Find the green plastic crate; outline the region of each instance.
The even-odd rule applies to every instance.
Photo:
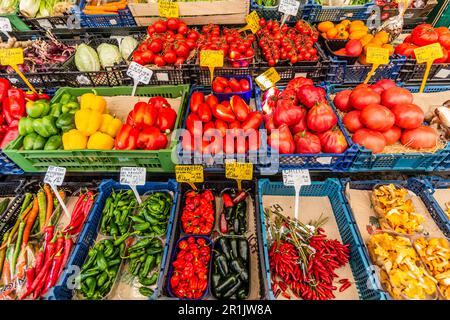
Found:
[[[172,150],[176,147],[177,141],[171,141],[169,147],[170,148],[153,151],[141,150],[112,150],[108,151],[100,150],[57,150],[53,151],[37,150],[32,150],[26,151],[21,149],[23,137],[20,137],[13,141],[3,150],[6,155],[26,172],[45,172],[49,165],[66,167],[68,171],[75,172],[118,172],[122,166],[133,166],[146,167],[147,171],[158,172],[173,172],[175,164],[172,162],[171,157]],[[181,98],[181,102],[176,121],[175,128],[179,128],[181,123],[182,115],[186,107],[189,89],[189,85],[179,85],[175,86],[138,87],[136,91],[136,96],[161,96],[167,98]],[[95,90],[98,95],[107,96],[131,95],[132,87],[96,87]],[[63,93],[70,93],[71,95],[78,96],[88,92],[92,92],[92,88],[61,88],[56,93],[52,101],[58,102]]]
[[[0,15],[0,17],[7,18],[9,19],[12,27],[13,31],[26,31],[31,30],[29,26],[24,22],[22,21],[18,15],[17,10],[15,13],[5,14]]]

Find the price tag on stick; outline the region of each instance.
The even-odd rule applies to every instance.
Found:
[[[121,167],[120,174],[120,184],[129,185],[135,196],[139,204],[143,202],[142,201],[138,192],[136,186],[145,185],[146,179],[146,168],[142,167]]]
[[[200,53],[200,66],[203,67],[208,67],[210,71],[211,83],[213,82],[214,69],[217,67],[223,67],[224,61],[224,54],[222,50],[201,50]]]
[[[260,19],[256,11],[252,11],[249,15],[246,16],[246,19],[247,25],[237,31],[241,32],[248,30],[251,30],[252,33],[256,33],[260,28],[259,21]]]
[[[286,21],[289,16],[295,16],[297,15],[300,4],[300,2],[296,0],[281,0],[278,9],[278,11],[284,14],[282,18],[281,25],[282,27]]]
[[[3,65],[10,65],[14,70],[21,78],[34,93],[38,93],[37,92],[34,87],[30,84],[28,80],[22,73],[18,68],[17,65],[23,64],[24,61],[23,50],[22,48],[13,48],[9,49],[0,49],[0,64]]]
[[[424,76],[422,80],[420,89],[420,93],[422,93],[425,87],[428,76],[432,65],[435,60],[443,57],[443,53],[440,43],[435,43],[429,45],[414,49],[415,54],[417,63],[426,63],[426,68]]]
[[[153,74],[153,71],[133,61],[130,64],[127,71],[127,75],[133,79],[134,83],[132,92],[131,96],[134,96],[137,88],[138,83],[141,82],[145,84],[149,84],[150,81]]]
[[[204,182],[204,173],[203,166],[201,165],[176,165],[175,167],[176,181],[180,183],[185,182],[183,183],[188,183],[191,187],[192,189],[197,190],[197,188],[194,183],[200,183]]]
[[[169,18],[173,17],[174,18],[178,18],[179,16],[179,8],[178,3],[167,0],[166,1],[162,0],[158,0],[158,12],[160,17]]]
[[[286,186],[294,186],[295,190],[295,202],[294,215],[296,219],[298,219],[299,213],[299,199],[302,185],[310,185],[311,183],[310,177],[309,170],[301,170],[297,169],[295,170],[282,170],[283,178],[283,184]]]
[[[366,59],[368,63],[372,63],[372,67],[365,80],[364,82],[366,85],[374,74],[376,70],[380,65],[389,63],[389,50],[384,48],[371,47],[367,47],[367,54]]]
[[[242,190],[242,180],[252,180],[253,176],[253,164],[251,163],[229,162],[225,162],[225,172],[226,178],[231,179],[237,180],[238,190]]]
[[[268,69],[265,72],[258,76],[255,80],[259,87],[264,91],[274,86],[281,78],[275,68],[272,67]]]
[[[8,38],[10,38],[9,34],[7,33],[12,31],[12,28],[10,20],[8,18],[0,17],[0,31],[4,33],[7,37]]]
[[[64,167],[49,166],[47,170],[46,174],[44,178],[44,183],[45,183],[49,184],[51,188],[62,208],[66,216],[70,218],[70,215],[68,210],[66,206],[57,189],[57,186],[61,186],[64,180],[64,179],[66,172],[66,168]]]

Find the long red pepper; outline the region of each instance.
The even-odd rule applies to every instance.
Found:
[[[48,259],[54,255],[56,247],[57,236],[56,232],[53,238],[47,245],[47,246],[44,251],[45,253],[44,261],[47,262]]]
[[[66,237],[64,245],[64,254],[62,262],[60,269],[59,274],[60,275],[62,271],[68,260],[71,250],[73,246],[73,241],[70,235]]]
[[[56,282],[58,278],[59,273],[63,258],[62,254],[62,250],[58,251],[58,252],[53,259],[51,268],[45,282],[45,286],[41,294],[42,295],[43,295],[52,287],[53,287]]]
[[[37,299],[40,295],[40,293],[42,290],[46,282],[46,280],[49,274],[49,269],[51,266],[46,270],[44,277],[41,279],[33,293],[33,299]],[[53,260],[54,259],[50,260],[52,262]]]
[[[44,228],[44,250],[45,250],[47,246],[50,242],[54,236],[54,231],[55,227],[52,225],[50,225]]]
[[[84,204],[85,194],[80,194],[79,196],[72,212],[71,218],[69,224],[64,228],[63,233],[68,233],[72,228],[73,230],[73,225],[75,220],[78,219],[79,215],[80,215]]]
[[[27,291],[31,290],[32,285],[35,278],[35,268],[33,267],[26,269],[27,290],[26,288]]]
[[[44,250],[41,249],[38,253],[35,262],[35,273],[36,275],[39,274],[39,273],[42,268],[44,264],[45,253]]]
[[[59,236],[56,242],[55,251],[53,252],[58,252],[62,250],[60,249],[63,249],[65,239],[63,235],[62,235],[60,236]]]
[[[43,280],[45,281],[46,273],[47,275],[48,270],[51,266],[53,259],[52,260],[53,257],[50,258],[52,259],[47,259],[44,265],[39,272],[34,280],[30,290],[28,290],[20,297],[20,301],[36,290],[36,288],[40,285]]]

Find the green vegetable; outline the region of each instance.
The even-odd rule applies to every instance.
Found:
[[[248,273],[244,265],[240,259],[236,259],[232,261],[231,261],[230,265],[232,270],[236,272],[237,272],[239,276],[243,281],[248,282]]]
[[[24,150],[41,150],[44,148],[46,140],[45,138],[36,133],[31,133],[27,135],[26,135],[23,141],[23,146]]]
[[[229,298],[236,293],[240,289],[243,284],[241,280],[239,279],[237,279],[236,283],[226,292],[223,294],[223,298]]]
[[[249,250],[247,241],[244,239],[239,239],[239,255],[243,262],[248,265],[248,252]]]
[[[144,286],[148,286],[153,285],[156,283],[158,276],[159,275],[155,272],[149,277],[140,277],[138,282]]]
[[[144,202],[139,207],[139,211],[133,219],[133,229],[141,232],[140,235],[145,236],[161,236],[165,234],[169,219],[172,200],[169,193],[165,192],[154,192],[148,196]]]
[[[233,237],[233,238],[230,239],[230,242],[232,253],[233,258],[235,258],[239,257],[238,248],[238,239],[237,239]]]
[[[151,297],[153,295],[154,291],[150,288],[144,287],[140,287],[139,289],[139,293],[142,295],[147,297]]]
[[[97,47],[97,51],[101,66],[104,68],[109,67],[111,67],[122,62],[122,57],[120,53],[119,48],[115,45],[110,44],[106,43],[102,43]]]
[[[222,295],[217,293],[216,288],[218,287],[221,277],[217,272],[216,272],[212,274],[212,285],[213,293],[216,298],[221,298]]]
[[[248,295],[248,293],[246,289],[244,288],[243,288],[239,290],[237,294],[237,297],[242,300],[247,299]]]
[[[33,125],[33,119],[29,117],[23,117],[19,120],[18,127],[19,135],[24,136],[34,132]]]
[[[216,255],[216,258],[215,263],[216,263],[220,274],[225,277],[228,275],[229,271],[227,260],[224,255]]]
[[[62,130],[63,132],[70,131],[70,130],[75,128],[75,121],[74,114],[68,113],[62,113],[57,119],[55,123],[56,127]]]
[[[223,238],[220,238],[218,242],[221,248],[222,252],[225,256],[227,260],[230,260],[231,258],[231,254],[230,249],[228,244],[228,240],[226,238],[222,237]]]
[[[120,41],[119,50],[123,59],[126,60],[127,60],[138,45],[138,41],[131,36],[126,36]]]
[[[62,140],[60,135],[54,135],[50,137],[45,144],[44,149],[45,150],[57,150],[61,148],[62,144]]]
[[[54,118],[51,116],[44,116],[44,117],[36,119],[33,122],[33,130],[38,134],[45,138],[47,138],[58,133],[58,129],[56,127]]]
[[[227,290],[236,284],[238,279],[236,275],[231,275],[233,276],[228,277],[225,281],[217,286],[216,289],[217,294],[222,294]]]
[[[10,200],[7,198],[3,199],[0,203],[0,217],[5,212],[8,207]]]
[[[78,46],[75,55],[75,64],[78,70],[82,72],[91,72],[100,71],[100,62],[99,57],[97,53],[94,49],[87,45],[83,43]]]
[[[50,110],[49,115],[50,115],[55,118],[58,118],[62,113],[62,104],[60,103],[53,103],[52,105],[51,103]]]
[[[65,104],[62,105],[61,112],[64,114],[68,113],[73,114],[75,114],[76,111],[80,109],[79,103],[76,101],[70,101]]]

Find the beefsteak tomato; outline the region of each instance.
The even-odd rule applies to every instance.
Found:
[[[307,123],[307,127],[311,130],[315,132],[320,133],[324,132],[334,127],[337,123],[337,117],[332,108],[328,104],[324,103],[319,103],[309,110],[306,121]]]
[[[301,132],[299,132],[294,136],[294,140],[296,148],[296,153],[301,154],[316,154],[321,152],[321,145],[319,137],[309,132],[305,131]]]
[[[420,127],[424,120],[424,113],[422,109],[418,106],[414,104],[399,104],[391,109],[395,116],[395,125],[403,129],[414,129]]]
[[[428,148],[432,148],[436,146],[438,139],[438,135],[435,129],[428,126],[421,126],[417,128],[409,130],[404,130],[401,137],[401,143],[409,147],[416,149]]]
[[[352,92],[352,90],[344,90],[339,92],[334,96],[333,102],[336,108],[344,112],[347,112],[352,110],[353,109],[349,102],[349,98]]]
[[[348,146],[347,142],[342,132],[336,127],[333,129],[329,130],[324,133],[320,135],[320,140],[322,148],[322,151],[326,153],[343,153],[348,147]]]
[[[425,46],[437,42],[439,38],[439,34],[435,31],[432,25],[428,24],[421,24],[416,27],[413,30],[411,34],[412,38],[411,37],[412,43],[413,43],[418,46]]]
[[[399,104],[409,104],[413,102],[413,96],[410,91],[404,88],[398,87],[394,87],[392,88],[387,89],[389,90],[385,90],[381,96],[381,104],[387,108],[391,108]]]
[[[361,111],[357,110],[353,110],[345,115],[343,118],[343,122],[345,126],[349,131],[353,133],[362,128],[363,128],[363,124],[361,123],[360,118]]]
[[[366,148],[370,150],[374,153],[378,153],[382,152],[386,145],[386,141],[382,133],[373,130],[362,128],[355,132],[353,136],[352,135],[352,140],[357,144]]]
[[[371,104],[362,110],[360,116],[360,120],[363,125],[369,129],[379,131],[385,131],[390,129],[394,125],[395,121],[395,117],[393,112],[388,109],[388,108],[378,104]]]

